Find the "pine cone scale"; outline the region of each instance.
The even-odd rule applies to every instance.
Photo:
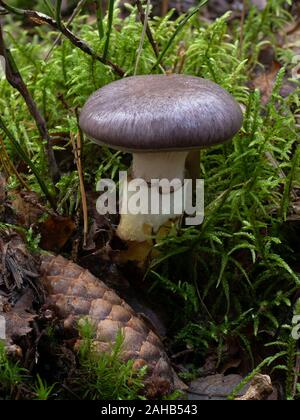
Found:
[[[121,329],[124,336],[124,340],[122,348],[122,358],[125,362],[130,359],[134,359],[134,368],[139,368],[148,365],[146,383],[149,387],[151,395],[154,396],[157,390],[157,394],[171,392],[179,381],[171,366],[170,362],[160,339],[134,311],[131,307],[112,290],[88,271],[61,257],[48,257],[42,257],[42,263],[41,267],[43,283],[48,293],[46,305],[55,306],[65,329],[76,329],[80,320],[84,318],[89,320],[94,325],[96,333],[93,345],[96,350],[102,352],[109,352]]]

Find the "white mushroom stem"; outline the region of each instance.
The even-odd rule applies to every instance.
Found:
[[[150,239],[152,234],[156,234],[162,226],[166,225],[170,221],[176,219],[180,216],[175,210],[174,201],[178,183],[174,183],[174,187],[173,191],[161,189],[159,185],[159,181],[164,180],[171,182],[175,180],[183,181],[185,172],[185,163],[188,153],[186,152],[162,152],[158,153],[137,153],[133,154],[132,179],[136,180],[140,179],[147,182],[141,184],[139,194],[148,201],[149,207],[145,206],[149,211],[143,211],[143,214],[132,214],[131,209],[127,206],[136,193],[131,191],[127,192],[126,185],[123,192],[123,200],[121,213],[121,220],[117,232],[118,236],[125,241],[138,242],[144,242]],[[160,194],[161,207],[156,215],[150,211],[151,205],[153,209],[153,202],[152,193],[154,192]],[[124,208],[128,209],[128,214],[124,214]],[[163,203],[170,203],[170,212],[168,205]]]
[[[185,169],[185,162],[189,152],[161,152],[159,153],[137,153],[133,154],[132,174],[133,178],[140,178],[149,183],[154,179],[167,179],[170,181],[177,179],[183,180]]]

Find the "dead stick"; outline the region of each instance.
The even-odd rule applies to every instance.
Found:
[[[244,33],[245,25],[246,11],[248,3],[247,0],[243,0],[242,9],[242,11],[240,23],[240,45],[239,54],[240,58],[242,56],[244,41]]]
[[[15,175],[19,182],[21,186],[23,186],[26,190],[30,192],[31,190],[27,183],[25,181],[21,176],[14,164],[12,160],[10,158],[8,154],[3,140],[1,136],[0,137],[1,157],[3,159],[3,163],[6,163],[7,167],[7,169],[10,168],[11,172]],[[8,173],[9,176],[9,171],[7,171]]]
[[[179,74],[181,74],[183,71],[184,66],[186,59],[186,49],[184,41],[181,41],[179,45],[178,51],[177,54],[177,58],[174,64],[173,68],[172,73]]]
[[[3,169],[3,170],[7,176],[8,177],[12,176],[11,175],[11,169],[8,164],[7,160],[4,158],[4,154],[2,152],[2,147],[0,147],[0,160],[1,166],[2,164],[1,170]],[[2,172],[1,171],[1,176],[2,176]],[[0,201],[1,203],[1,198]]]
[[[146,10],[144,23],[143,25],[143,29],[139,46],[137,54],[136,62],[135,66],[134,75],[135,77],[137,75],[140,59],[142,54],[144,45],[145,37],[147,29],[149,16],[151,3],[150,4],[150,0],[147,0],[147,6]]]
[[[71,134],[71,138],[75,160],[79,176],[80,184],[80,188],[82,204],[83,215],[84,225],[84,247],[85,247],[87,243],[88,229],[88,215],[87,198],[85,188],[84,178],[82,164],[81,156],[82,152],[82,147],[81,134],[79,130],[76,141],[75,140],[73,134]]]
[[[67,22],[67,28],[70,26],[79,13],[81,9],[85,4],[88,1],[86,0],[80,0],[78,4],[74,10],[72,14]],[[45,58],[45,61],[46,63],[49,59],[52,53],[55,48],[59,43],[63,36],[63,35],[64,34],[60,33],[55,40],[51,48],[47,54]]]
[[[43,24],[47,24],[51,27],[57,31],[61,32],[66,38],[68,38],[73,45],[103,64],[109,66],[119,77],[124,77],[125,71],[117,65],[112,62],[108,59],[104,59],[96,52],[84,41],[79,38],[72,32],[62,23],[59,23],[51,17],[39,12],[31,10],[27,10],[19,9],[7,5],[4,1],[0,0],[0,5],[6,10],[10,12],[29,19],[31,22],[42,25]]]
[[[166,16],[167,13],[169,9],[169,0],[162,0],[161,13],[162,17]]]
[[[31,115],[35,121],[39,132],[42,138],[46,143],[46,153],[51,176],[54,182],[58,181],[60,176],[58,166],[56,162],[54,152],[51,143],[51,138],[47,128],[46,121],[40,112],[23,79],[11,54],[5,43],[3,33],[1,21],[0,23],[0,55],[4,56],[5,62],[6,77],[9,84],[20,93],[26,103],[26,104]]]
[[[155,54],[156,58],[158,58],[160,54],[158,46],[156,41],[153,36],[151,29],[147,21],[146,28],[146,34],[151,45]],[[137,7],[140,17],[142,24],[145,25],[146,21],[146,14],[144,10],[143,6],[140,0],[136,0],[136,3]]]

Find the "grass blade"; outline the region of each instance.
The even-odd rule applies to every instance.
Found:
[[[161,63],[166,54],[167,53],[176,37],[182,30],[192,17],[198,13],[200,9],[208,3],[208,0],[203,0],[197,7],[188,14],[186,16],[180,23],[173,34],[165,48],[161,53],[152,69],[153,70],[155,70]]]
[[[106,37],[106,39],[103,56],[103,58],[104,62],[107,58],[109,49],[111,32],[112,32],[113,20],[114,10],[114,6],[115,0],[109,0],[108,22]]]
[[[100,40],[102,40],[103,39],[105,35],[104,31],[103,16],[103,8],[102,10],[103,5],[103,1],[101,0],[97,0],[96,4],[97,10],[97,23],[99,35]]]
[[[300,146],[298,146],[296,150],[295,154],[292,160],[291,171],[290,169],[290,174],[287,176],[282,199],[281,208],[281,212],[282,218],[285,222],[287,219],[287,215],[291,200],[290,198],[292,190],[293,190],[293,183],[295,179],[296,175],[296,172],[299,167],[300,153]]]
[[[62,26],[61,9],[62,7],[62,0],[57,0],[56,5],[56,20],[59,27],[60,29]]]
[[[47,11],[48,12],[50,16],[54,17],[55,15],[55,10],[53,6],[49,0],[43,0],[44,6],[46,7]]]
[[[53,209],[56,209],[56,206],[54,198],[48,189],[44,181],[33,163],[29,157],[10,131],[8,129],[5,125],[1,117],[0,118],[0,128],[5,134],[12,144],[16,152],[19,156],[28,166],[31,170],[32,172],[35,176],[39,184],[42,191],[47,199],[51,205]]]

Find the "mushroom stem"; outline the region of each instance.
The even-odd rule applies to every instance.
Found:
[[[185,169],[185,162],[189,152],[157,152],[155,153],[134,153],[133,157],[132,174],[133,178],[140,178],[144,180],[148,183],[155,179],[167,179],[170,181],[177,179],[183,180]]]
[[[176,187],[172,190],[168,189],[165,192],[158,183],[162,180],[167,180],[170,182],[177,180],[183,181],[185,170],[185,163],[188,153],[186,152],[161,152],[159,153],[136,153],[133,155],[132,178],[147,181],[140,188],[139,192],[142,197],[147,197],[149,206],[147,214],[131,214],[129,209],[128,214],[122,214],[117,233],[120,238],[126,241],[142,243],[151,240],[151,236],[157,234],[163,226],[170,225],[170,221],[178,219],[180,216],[174,210],[173,200]],[[163,205],[157,214],[153,214],[150,210],[153,205],[151,193],[154,189],[161,196],[161,202],[165,200],[171,204],[169,212],[162,211]],[[126,202],[122,204],[122,207],[128,203],[136,192],[129,192],[125,189],[123,198]]]

